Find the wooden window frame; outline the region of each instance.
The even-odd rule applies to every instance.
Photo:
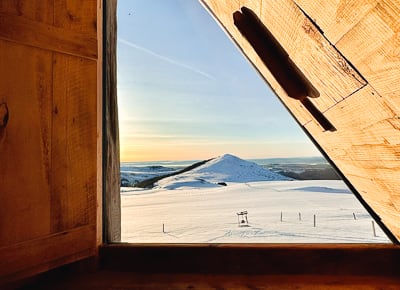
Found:
[[[103,244],[100,248],[100,261],[103,268],[107,269],[131,271],[142,273],[209,273],[240,274],[279,274],[302,275],[306,274],[329,275],[399,275],[400,248],[393,244],[319,244],[315,243],[305,244],[234,244],[230,243],[222,244],[162,244],[158,243],[140,244],[121,243],[120,169],[117,96],[116,47],[116,16],[117,0],[104,1],[103,21],[103,156]],[[354,190],[345,177],[341,174],[348,186]],[[313,138],[309,136],[313,143],[319,147]],[[390,237],[391,233],[386,228],[386,232]],[[369,205],[363,204],[368,209]]]

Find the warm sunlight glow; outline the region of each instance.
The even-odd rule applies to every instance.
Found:
[[[118,94],[121,147],[121,161],[190,160],[200,160],[215,157],[228,152],[247,158],[314,156],[320,155],[290,115],[249,63],[198,1],[118,1]]]
[[[185,142],[181,140],[170,143],[165,143],[161,146],[156,142],[138,142],[137,146],[132,142],[121,144],[121,162],[146,161],[181,160],[202,160],[226,154],[229,147],[229,153],[240,156],[246,159],[250,159],[265,158],[267,152],[269,157],[284,157],[315,156],[319,154],[317,150],[305,143],[260,143],[242,142],[244,143],[236,143],[223,142],[219,143],[205,140],[199,141]]]
[[[252,243],[311,242],[320,243],[389,242],[382,231],[371,232],[371,218],[336,172],[322,156],[264,81],[197,0],[142,1],[120,0],[118,19],[118,93],[121,165],[120,169],[121,215],[121,233],[123,242],[154,243]]]

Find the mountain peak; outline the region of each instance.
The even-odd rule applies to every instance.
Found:
[[[244,160],[232,154],[224,154],[224,155],[217,157],[194,169],[184,173],[171,177],[165,178],[157,184],[162,187],[175,188],[185,186],[191,186],[195,187],[202,186],[214,186],[219,183],[224,183],[228,182],[237,183],[241,183],[258,181],[289,180],[288,178],[264,168],[256,163]]]

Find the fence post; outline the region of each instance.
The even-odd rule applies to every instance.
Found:
[[[373,220],[372,222],[372,226],[373,234],[374,237],[377,237],[375,229],[375,225]]]
[[[316,215],[314,213],[314,227],[316,227]]]

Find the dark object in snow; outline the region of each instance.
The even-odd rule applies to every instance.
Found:
[[[248,221],[247,215],[248,213],[247,211],[243,211],[238,213],[237,212],[238,220],[238,226],[241,227],[247,227],[249,226]]]
[[[228,185],[224,182],[219,182],[217,184],[222,186],[226,186]]]

